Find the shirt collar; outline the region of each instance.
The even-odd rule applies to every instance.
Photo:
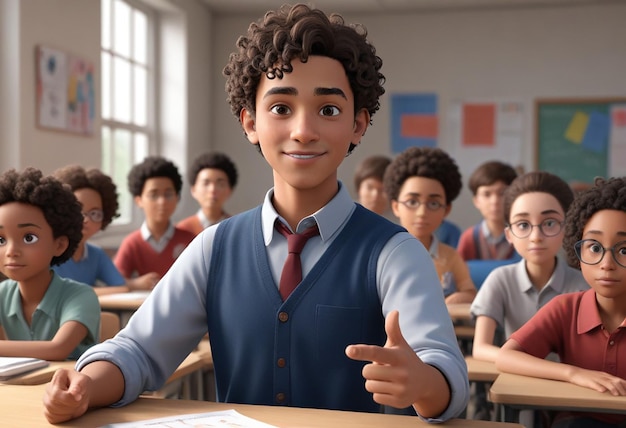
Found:
[[[577,319],[577,334],[583,334],[603,325],[596,304],[595,293],[594,289],[590,289],[585,291],[581,299],[578,310]]]
[[[506,239],[505,233],[500,234],[502,235],[496,236],[492,235],[491,231],[489,229],[485,220],[482,220],[480,225],[481,231],[487,242],[493,244],[498,244]]]
[[[435,259],[437,258],[439,253],[438,250],[440,242],[439,238],[434,234],[431,237],[431,244],[429,250],[429,251],[431,258]]]
[[[339,189],[337,193],[326,205],[316,212],[302,219],[298,224],[295,232],[299,233],[315,224],[317,224],[322,242],[329,240],[339,230],[342,225],[350,216],[356,207],[355,203],[343,184],[339,182]],[[274,187],[266,193],[262,208],[262,226],[265,245],[269,245],[274,235],[274,225],[277,218],[286,224],[283,218],[279,216],[272,204],[272,198],[274,191]]]
[[[58,301],[53,302],[45,298],[46,294],[58,295],[59,293],[57,289],[63,286],[61,279],[54,270],[50,270],[52,274],[50,282],[47,289],[38,305],[36,309],[41,311],[48,315],[54,313]],[[18,292],[15,293],[14,298],[15,300],[12,302],[8,316],[16,316],[22,312],[21,297],[21,293],[19,293],[19,285],[15,284],[18,288]]]
[[[213,223],[207,218],[202,210],[203,209],[199,209],[196,214],[199,221],[202,227],[205,229],[229,217],[229,215],[224,212],[222,212],[222,216],[221,217],[217,222]]]
[[[157,242],[148,227],[146,222],[144,221],[141,226],[140,230],[142,238],[146,241],[152,240]],[[165,239],[170,240],[173,236],[175,232],[175,227],[173,223],[169,222],[167,230],[161,238],[161,240]]]
[[[556,257],[556,265],[553,273],[541,291],[549,287],[551,288],[560,294],[562,292],[564,285],[565,271],[566,267],[563,261]],[[526,270],[526,261],[523,259],[517,263],[517,271],[518,285],[521,292],[526,292],[534,288],[534,286],[531,281]]]

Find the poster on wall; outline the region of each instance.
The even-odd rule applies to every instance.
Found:
[[[450,103],[447,116],[447,147],[451,155],[456,159],[462,159],[459,165],[464,175],[468,174],[481,164],[489,160],[501,160],[515,167],[521,164],[522,160],[523,134],[523,103],[513,100],[465,100]]]
[[[44,46],[37,46],[36,51],[36,60],[37,125],[42,128],[88,135],[92,135],[94,131],[95,107],[95,95],[94,66],[92,62],[60,50]]]
[[[397,154],[412,146],[427,147],[436,147],[439,134],[439,123],[437,111],[437,98],[436,94],[391,94],[391,145],[392,153]]]

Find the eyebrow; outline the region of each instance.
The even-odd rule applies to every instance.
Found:
[[[270,96],[275,95],[291,95],[295,96],[298,95],[298,90],[294,87],[273,87],[268,90],[263,96],[264,99]],[[347,100],[347,98],[343,90],[339,88],[332,88],[318,87],[314,89],[314,95],[318,96],[331,95],[337,95]]]
[[[427,195],[428,198],[444,198],[444,195],[443,195],[435,193]],[[422,195],[420,193],[412,192],[411,192],[406,195],[406,196],[411,197],[418,197]]]
[[[541,215],[545,215],[554,214],[562,215],[559,211],[550,209],[551,210],[545,210],[540,213]],[[530,213],[524,212],[520,213],[518,213],[511,217],[526,217],[530,215]]]
[[[582,236],[593,235],[603,235],[604,233],[603,231],[599,230],[589,230]],[[615,233],[617,234],[615,235],[622,237],[626,237],[626,231],[619,231]]]
[[[19,228],[34,227],[41,229],[42,228],[38,225],[33,223],[18,223],[17,227]]]

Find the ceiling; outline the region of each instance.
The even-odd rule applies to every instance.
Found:
[[[613,3],[621,0],[311,0],[306,2],[312,4],[328,13],[332,12],[353,13],[407,12],[441,10],[450,10],[488,8],[544,7],[557,6],[568,6],[587,3]],[[293,3],[296,1],[282,0],[203,0],[213,12],[228,14],[261,13],[271,9],[275,9],[285,2]]]

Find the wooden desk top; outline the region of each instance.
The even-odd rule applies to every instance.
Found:
[[[454,321],[471,321],[471,315],[470,311],[471,303],[452,303],[446,305],[450,316]]]
[[[522,408],[543,408],[555,410],[569,410],[616,413],[626,414],[626,396],[615,397],[607,393],[602,393],[570,383],[505,373],[501,373],[494,382],[490,389],[489,398],[491,402]]]
[[[138,309],[150,293],[149,291],[133,291],[126,293],[119,293],[100,295],[98,297],[101,309],[106,310],[118,311],[122,310],[129,311],[134,311]]]
[[[467,365],[468,371],[468,375],[469,381],[488,382],[492,382],[496,380],[500,373],[496,367],[494,362],[483,361],[475,359],[470,356],[466,356],[465,361]]]
[[[133,403],[122,408],[107,408],[92,410],[80,418],[63,424],[64,427],[93,427],[113,423],[145,420],[168,416],[233,409],[246,416],[283,428],[326,428],[331,427],[354,428],[375,428],[386,427],[403,428],[428,427],[432,426],[415,417],[394,415],[282,407],[245,405],[187,400],[168,400],[142,397]],[[4,426],[17,426],[25,428],[49,426],[43,414],[42,399],[46,385],[28,386],[5,385],[0,387],[0,409]],[[440,426],[476,428],[523,428],[518,424],[458,419],[446,423]]]

